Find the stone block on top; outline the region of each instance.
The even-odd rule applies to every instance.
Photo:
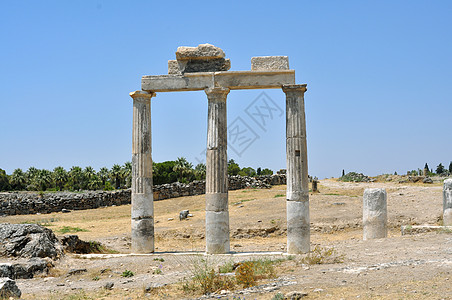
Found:
[[[251,62],[251,70],[254,71],[275,70],[288,70],[289,68],[289,61],[287,56],[263,56],[259,57],[252,57]]]

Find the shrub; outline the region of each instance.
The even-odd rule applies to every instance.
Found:
[[[313,251],[308,254],[301,261],[301,263],[306,264],[312,265],[316,264],[337,263],[342,263],[344,258],[344,255],[338,255],[337,251],[333,248],[325,248],[318,246],[316,246]]]
[[[127,277],[125,278],[132,277],[134,276],[134,273],[133,272],[129,270],[125,270],[121,275],[123,277]]]

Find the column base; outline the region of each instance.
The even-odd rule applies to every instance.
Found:
[[[310,226],[309,205],[309,201],[286,201],[287,209],[287,254],[297,254],[308,253],[310,250]]]
[[[229,225],[229,215],[228,211],[214,212],[216,211],[206,211],[206,253],[211,254],[224,254],[230,252]]]
[[[131,224],[132,253],[152,253],[155,251],[154,246],[154,220],[151,218],[145,218],[143,219],[132,219]]]

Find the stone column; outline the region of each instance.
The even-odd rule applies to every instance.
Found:
[[[447,179],[444,181],[443,192],[443,225],[446,226],[452,226],[452,179]]]
[[[132,205],[131,209],[132,249],[132,253],[147,253],[154,252],[154,222],[152,168],[152,159],[151,152],[152,148],[151,141],[151,98],[156,94],[143,91],[136,91],[129,94],[133,99],[133,125],[132,148]]]
[[[230,89],[217,87],[205,89],[208,99],[208,121],[207,144],[206,169],[206,252],[210,254],[223,253],[230,252],[229,229],[228,196],[227,157],[227,118],[226,99]]]
[[[305,84],[301,85],[286,85],[281,88],[286,95],[286,148],[287,170],[287,190],[286,194],[287,212],[287,252],[290,254],[306,253],[310,251],[310,227],[309,204],[309,187],[307,158],[306,127],[304,103],[304,94],[307,89]]]
[[[365,190],[363,196],[363,240],[383,238],[387,237],[387,194],[385,189],[379,188],[370,188]]]

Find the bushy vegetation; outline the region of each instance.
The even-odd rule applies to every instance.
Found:
[[[257,284],[258,280],[276,277],[274,265],[280,263],[286,259],[278,259],[274,260],[270,259],[260,259],[250,260],[235,264],[230,262],[218,267],[218,271],[216,271],[213,264],[207,259],[201,258],[192,264],[192,277],[184,282],[183,283],[182,287],[185,292],[197,292],[201,291],[204,294],[215,292],[222,290],[234,290],[236,287],[245,288],[253,286]],[[234,275],[230,274],[234,271]]]
[[[132,181],[132,166],[131,162],[127,162],[122,165],[114,164],[111,169],[104,167],[97,171],[90,166],[83,168],[79,166],[74,166],[67,170],[60,166],[53,169],[53,171],[31,167],[24,171],[19,168],[13,171],[12,175],[7,175],[5,171],[0,168],[0,191],[21,191],[25,190],[34,191],[61,191],[98,190],[109,190],[130,188]],[[153,163],[153,183],[157,185],[176,182],[187,183],[197,180],[201,180],[205,179],[206,173],[206,168],[205,164],[201,163],[195,166],[183,157],[179,157],[174,161],[167,161],[159,163]],[[257,168],[257,171],[250,167],[240,168],[238,164],[232,159],[228,163],[228,175],[235,175],[250,176],[269,175],[273,174],[272,170]]]

